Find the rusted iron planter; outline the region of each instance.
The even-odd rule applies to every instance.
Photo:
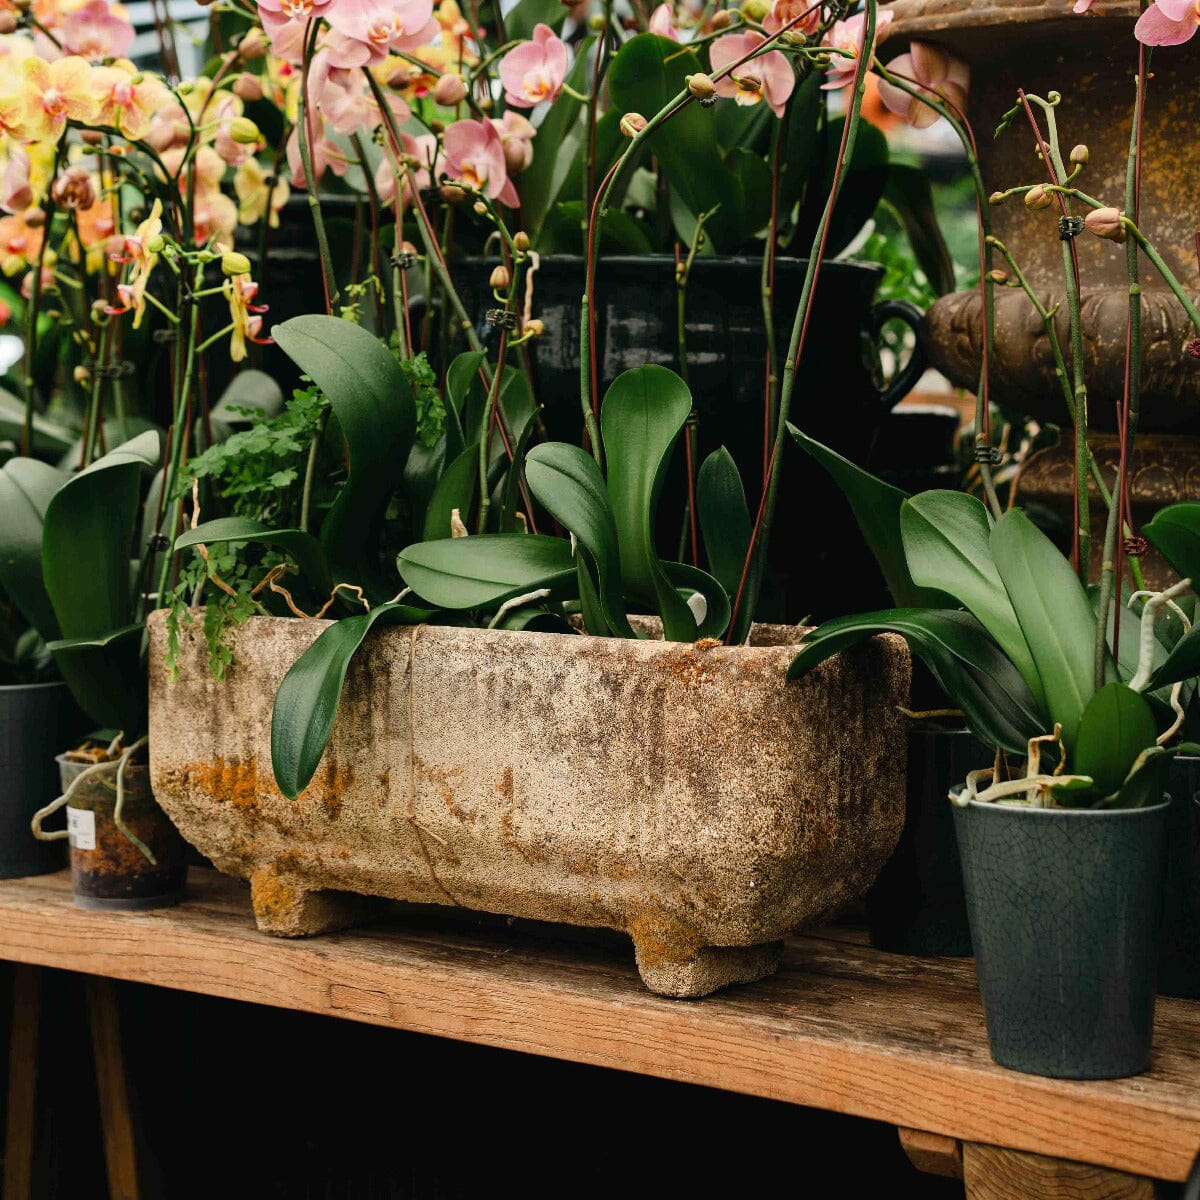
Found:
[[[774,971],[785,933],[830,913],[868,888],[896,843],[904,817],[904,736],[898,706],[907,697],[910,663],[902,641],[883,638],[836,657],[795,685],[784,680],[799,629],[760,627],[750,649],[442,627],[388,628],[372,635],[350,669],[329,747],[312,784],[292,803],[275,788],[270,761],[271,703],[282,677],[327,623],[255,617],[232,633],[234,664],[223,682],[211,678],[199,625],[185,632],[178,680],[166,677],[164,619],[151,618],[150,709],[151,774],[155,796],[186,838],[223,870],[249,879],[259,929],[288,937],[319,933],[357,920],[363,895],[451,905],[535,919],[625,930],[633,938],[641,978],[656,993],[693,997]]]

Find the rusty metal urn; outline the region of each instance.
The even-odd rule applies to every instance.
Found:
[[[984,181],[989,190],[1043,180],[1023,121],[997,139],[992,136],[1001,116],[1016,102],[1018,87],[1043,96],[1057,89],[1063,97],[1057,113],[1064,150],[1085,143],[1091,155],[1080,185],[1090,194],[1122,208],[1138,53],[1132,30],[1139,8],[1138,0],[1098,0],[1088,15],[1074,15],[1071,0],[892,0],[895,22],[879,57],[890,58],[894,44],[914,39],[943,45],[970,63],[972,74],[968,111],[976,132]],[[1196,232],[1199,225],[1200,142],[1193,135],[1200,122],[1200,38],[1154,53],[1144,121],[1141,224],[1185,287],[1197,285]],[[1076,238],[1083,292],[1082,313],[1091,428],[1112,430],[1123,386],[1128,288],[1123,247],[1085,234]],[[1200,433],[1200,362],[1184,352],[1194,334],[1182,307],[1143,258],[1145,351],[1140,428],[1150,432]],[[1069,423],[1042,322],[1021,290],[996,290],[996,352],[991,375],[995,399],[1026,415],[1064,425]],[[1056,208],[1030,213],[1018,198],[990,209],[995,234],[1008,245],[1038,294],[1051,303],[1065,300]],[[982,336],[980,296],[973,291],[943,297],[926,318],[932,361],[958,386],[974,390],[978,383]],[[1058,313],[1060,340],[1068,344],[1066,302]]]
[[[151,779],[156,798],[185,836],[220,869],[249,879],[258,928],[288,937],[314,934],[361,920],[365,896],[386,897],[629,932],[643,982],[660,994],[691,998],[774,971],[786,933],[821,919],[866,891],[895,847],[905,815],[903,705],[908,695],[910,660],[903,641],[884,637],[836,656],[794,684],[784,678],[800,629],[757,626],[750,648],[426,626],[376,630],[351,665],[328,748],[311,785],[293,802],[280,795],[269,756],[273,700],[284,674],[329,622],[255,617],[231,633],[234,663],[221,682],[211,676],[200,623],[184,630],[179,676],[167,678],[165,614],[151,617],[150,706]]]

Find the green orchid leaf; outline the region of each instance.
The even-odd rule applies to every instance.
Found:
[[[655,549],[653,529],[659,496],[674,445],[692,408],[690,389],[677,375],[663,367],[651,365],[624,372],[614,381],[605,396],[601,412],[601,434],[606,456],[608,494],[616,524],[625,596],[637,602],[650,605],[662,617],[666,641],[692,641],[698,624],[666,575]]]
[[[903,491],[878,479],[848,460],[789,424],[789,432],[798,445],[830,474],[849,504],[865,542],[875,558],[895,603],[904,607],[946,607],[949,601],[945,593],[935,589],[919,587],[911,575],[905,555],[900,526],[901,507],[908,497]]]
[[[1006,512],[991,530],[990,543],[994,561],[1038,671],[1050,721],[1062,724],[1062,736],[1069,753],[1072,749],[1081,717],[1094,692],[1093,661],[1096,619],[1085,589],[1059,550],[1020,510]],[[1116,680],[1116,667],[1109,658],[1106,669],[1108,680]]]
[[[247,368],[235,375],[212,408],[207,422],[199,418],[195,423],[197,447],[202,449],[208,446],[208,429],[212,429],[212,440],[217,443],[224,442],[234,432],[251,424],[252,420],[247,411],[256,412],[264,420],[278,415],[284,407],[284,398],[282,390],[276,381],[264,372]]]
[[[160,436],[149,431],[113,450],[67,481],[55,494],[46,507],[42,543],[42,566],[45,585],[64,639],[101,639],[130,624],[135,610],[131,584],[130,563],[135,554],[134,536],[138,523],[143,478],[157,468],[161,455]]]
[[[1200,676],[1200,625],[1193,625],[1178,641],[1153,674],[1148,690],[1152,691],[1186,680],[1193,680]],[[1132,657],[1136,667],[1137,658],[1137,641],[1132,639]],[[1123,631],[1121,648],[1123,662],[1125,658],[1125,634]]]
[[[1145,699],[1122,683],[1112,682],[1095,692],[1085,708],[1079,723],[1071,766],[1073,773],[1091,777],[1100,795],[1109,795],[1119,790],[1141,754],[1156,743],[1157,729],[1153,713]]]
[[[465,417],[467,401],[473,389],[480,386],[480,371],[487,355],[482,351],[465,351],[455,357],[447,368],[445,385],[447,406],[459,415],[460,420]]]
[[[66,453],[77,441],[76,431],[39,414],[33,415],[31,453],[41,459],[57,458]],[[17,446],[21,445],[24,433],[25,417],[25,402],[5,389],[0,388],[0,441],[10,441]]]
[[[176,541],[176,550],[202,545],[251,542],[276,547],[287,554],[300,570],[304,578],[318,595],[329,596],[334,585],[321,545],[316,538],[299,529],[273,529],[254,519],[242,517],[225,517],[206,522],[184,532]]]
[[[526,40],[531,39],[535,28],[538,24],[544,24],[557,32],[561,27],[570,11],[558,0],[518,0],[517,4],[509,11],[505,19],[505,32],[510,40]],[[578,58],[587,58],[582,53]]]
[[[874,213],[887,182],[890,158],[886,136],[875,126],[865,121],[859,125],[854,148],[830,223],[826,251],[827,257],[835,257],[856,237]],[[800,212],[794,241],[807,253],[832,188],[845,118],[840,116],[828,122],[824,130],[824,159],[819,178],[813,179]]]
[[[730,617],[730,595],[717,579],[697,567],[684,563],[665,561],[661,565],[667,577],[685,603],[696,593],[704,599],[704,615],[694,633],[693,639],[720,638],[726,631]]]
[[[914,582],[922,587],[939,588],[950,595],[978,619],[1018,669],[1041,706],[1045,706],[1045,698],[1038,672],[1013,608],[992,557],[990,538],[993,521],[980,499],[962,492],[934,490],[906,500],[900,508],[900,526],[905,557]]]
[[[752,534],[752,524],[740,472],[732,456],[724,446],[706,457],[698,473],[696,485],[697,513],[707,559],[712,573],[730,597],[736,594]],[[734,641],[741,642],[745,638],[735,630]],[[740,623],[748,625],[749,617]]]
[[[810,72],[806,78],[796,86],[788,105],[788,117],[785,131],[786,141],[780,164],[779,204],[781,212],[791,212],[797,203],[802,201],[813,174],[813,168],[821,146],[820,117],[825,97],[821,89],[822,75],[818,72]],[[754,108],[765,108],[765,105],[758,105]]]
[[[896,633],[905,638],[912,653],[926,665],[950,700],[963,711],[966,723],[981,740],[1016,754],[1025,754],[1030,738],[1046,732],[1045,720],[1020,674],[973,616],[962,611],[907,608],[847,616],[827,622],[808,635],[789,669],[788,679],[798,678],[838,651],[880,633]]]
[[[349,321],[323,315],[301,315],[272,328],[273,339],[328,398],[345,441],[349,468],[348,478],[323,521],[319,538],[336,581],[359,584],[373,601],[393,595],[395,582],[382,576],[373,557],[390,497],[402,485],[404,468],[416,431],[416,411],[411,386],[399,363],[375,335]]]
[[[432,607],[457,610],[495,607],[510,599],[541,588],[550,588],[552,600],[570,597],[576,593],[575,561],[569,540],[542,535],[497,533],[420,542],[401,551],[396,564],[407,586]]]
[[[1191,579],[1200,589],[1200,502],[1188,501],[1171,505],[1159,511],[1143,529],[1144,536],[1158,549],[1172,569],[1183,578]]]
[[[420,624],[431,615],[429,611],[390,601],[368,612],[331,623],[287,672],[275,697],[272,720],[271,743],[272,764],[276,783],[284,795],[294,800],[311,781],[327,745],[338,708],[347,669],[370,629],[379,621],[389,624]]]
[[[465,526],[470,520],[478,489],[479,447],[473,443],[465,448],[444,470],[426,507],[423,537],[429,541],[444,539],[450,536],[452,514],[457,509]]]
[[[622,602],[622,563],[616,523],[603,476],[594,459],[578,446],[552,442],[537,446],[527,455],[526,476],[531,492],[552,517],[577,539],[577,553],[587,554],[594,569],[600,602],[609,628],[620,636],[635,637],[628,623]]]
[[[519,437],[514,452],[514,456],[505,476],[505,484],[501,502],[500,523],[500,532],[518,532],[517,513],[522,510],[520,483],[524,477],[525,465],[530,443],[537,431],[537,421],[529,419]]]
[[[953,262],[939,226],[928,174],[919,167],[894,162],[889,164],[883,197],[903,228],[915,259],[936,295],[941,296],[954,291],[956,284]]]
[[[43,526],[46,511],[52,498],[70,477],[37,459],[18,457],[8,460],[0,470],[0,587],[29,623],[48,641],[60,636],[59,625],[43,580],[42,554]]]
[[[98,636],[55,640],[48,643],[48,647],[62,676],[79,706],[102,728],[124,731],[127,741],[132,741],[145,730],[148,699],[145,662],[143,656],[144,628],[140,621]]]
[[[507,611],[501,618],[496,627],[508,630],[526,632],[543,632],[573,635],[578,634],[564,616],[535,605],[523,605]]]
[[[1199,748],[1186,744],[1169,748],[1153,745],[1144,750],[1135,761],[1118,791],[1103,798],[1099,803],[1099,807],[1124,808],[1148,807],[1161,803],[1165,797],[1170,763],[1177,754],[1195,754]]]

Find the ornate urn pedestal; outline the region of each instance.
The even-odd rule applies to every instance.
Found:
[[[1091,154],[1080,185],[1090,194],[1122,207],[1138,54],[1132,30],[1139,8],[1138,0],[1098,0],[1089,15],[1074,15],[1071,0],[892,0],[895,21],[880,58],[887,60],[902,41],[919,40],[943,45],[971,64],[970,117],[975,126],[985,184],[993,190],[1042,179],[1027,128],[1020,121],[998,138],[991,136],[1001,117],[1016,101],[1018,88],[1044,96],[1059,91],[1058,128],[1065,148],[1084,143]],[[1143,258],[1143,327],[1145,338],[1138,454],[1131,465],[1135,514],[1147,516],[1162,503],[1200,496],[1200,366],[1184,349],[1195,334],[1178,302]],[[1200,122],[1200,38],[1186,45],[1161,49],[1154,54],[1144,119],[1141,225],[1184,285],[1196,283],[1197,180],[1200,176],[1200,144],[1189,134]],[[1081,274],[1083,336],[1094,450],[1110,480],[1116,465],[1116,414],[1122,396],[1128,297],[1124,247],[1083,234],[1076,239]],[[1031,417],[1060,425],[1068,436],[1071,425],[1041,320],[1022,290],[996,289],[996,337],[991,379],[994,400]],[[1056,208],[1032,213],[1016,198],[991,210],[994,234],[1009,246],[1038,295],[1051,304],[1059,301],[1058,332],[1064,348],[1069,338]],[[981,299],[976,291],[941,298],[926,316],[931,360],[956,386],[977,387],[982,340]],[[1021,479],[1020,496],[1070,514],[1072,437],[1065,436],[1061,444],[1029,464]],[[1103,513],[1096,505],[1094,535],[1102,535]]]

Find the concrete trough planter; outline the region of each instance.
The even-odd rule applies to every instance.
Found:
[[[184,632],[179,678],[164,673],[165,627],[161,612],[151,619],[150,708],[151,777],[155,796],[186,838],[223,870],[249,879],[258,928],[284,937],[316,934],[361,920],[365,896],[451,905],[532,919],[618,929],[631,934],[642,979],[656,993],[689,998],[770,974],[779,962],[782,937],[864,893],[896,845],[905,811],[903,718],[896,707],[907,699],[911,663],[902,640],[884,637],[835,657],[795,684],[784,680],[799,629],[759,627],[750,649],[428,626],[373,632],[351,666],[329,747],[312,783],[293,803],[278,793],[270,765],[272,699],[285,673],[328,623],[256,617],[232,632],[234,664],[223,682],[211,678],[199,624]]]

